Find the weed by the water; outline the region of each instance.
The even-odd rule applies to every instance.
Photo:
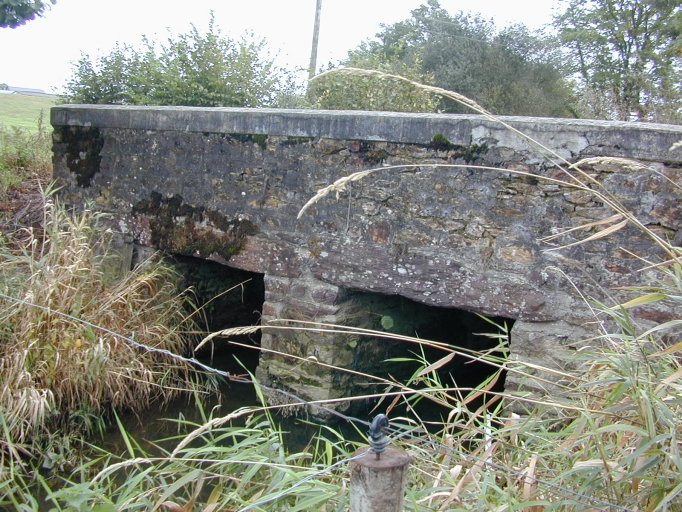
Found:
[[[121,428],[122,435],[126,441],[127,453],[122,455],[104,454],[110,460],[99,473],[85,481],[75,482],[49,494],[49,500],[56,505],[87,507],[91,510],[109,506],[114,510],[192,510],[199,506],[203,510],[279,510],[347,510],[348,498],[342,491],[347,474],[345,467],[335,470],[331,466],[348,458],[353,446],[337,434],[328,439],[321,436],[300,452],[291,453],[286,449],[281,431],[266,407],[239,409],[222,418],[208,414],[204,425],[178,420],[178,428],[190,433],[162,441],[166,445],[171,444],[173,448],[155,456],[145,451]],[[286,491],[295,486],[295,493]]]
[[[56,455],[47,448],[65,446],[56,439],[76,438],[101,427],[102,415],[113,409],[145,407],[154,400],[166,400],[192,385],[193,372],[188,364],[163,355],[135,348],[114,333],[121,333],[147,346],[180,354],[185,352],[188,340],[184,332],[195,328],[187,323],[185,306],[186,298],[175,291],[176,276],[159,257],[149,259],[130,271],[121,269],[120,261],[110,249],[111,232],[105,229],[102,216],[87,210],[81,213],[69,212],[47,193],[44,198],[43,230],[39,233],[29,228],[0,244],[0,418],[4,432],[0,442],[0,451],[7,461],[29,455],[41,456],[46,465],[54,465]]]

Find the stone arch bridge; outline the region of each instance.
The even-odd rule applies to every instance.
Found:
[[[471,343],[470,318],[455,312],[473,312],[507,319],[512,324],[510,358],[562,367],[575,343],[591,334],[589,309],[575,290],[604,300],[618,286],[648,279],[635,255],[661,261],[649,239],[630,225],[607,237],[552,253],[540,239],[569,228],[606,219],[614,214],[594,193],[569,186],[569,178],[551,162],[562,158],[574,163],[583,158],[612,157],[633,159],[644,166],[630,166],[597,159],[582,167],[654,232],[680,245],[682,238],[682,148],[670,149],[682,139],[682,126],[532,118],[502,118],[505,122],[557,153],[553,156],[494,121],[481,116],[296,110],[65,105],[53,108],[55,177],[63,200],[74,205],[88,201],[114,216],[116,226],[128,246],[135,244],[211,260],[264,276],[263,321],[286,318],[386,329],[379,320],[389,315],[404,332],[450,336],[455,344]],[[386,341],[325,334],[264,332],[262,347],[361,371],[377,370],[399,347]],[[358,383],[343,373],[264,352],[257,372],[262,380],[310,399],[338,398],[350,394]],[[299,219],[300,208],[321,189],[354,172],[382,168],[317,202]],[[635,313],[643,321],[667,320],[670,311],[641,307]],[[572,243],[602,228],[598,226],[564,235],[557,243]],[[520,384],[510,373],[506,385],[511,390]]]

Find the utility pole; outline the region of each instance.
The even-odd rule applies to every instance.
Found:
[[[316,0],[316,8],[314,28],[310,62],[309,73],[309,79],[312,79],[316,74],[319,34],[321,14],[322,0]]]

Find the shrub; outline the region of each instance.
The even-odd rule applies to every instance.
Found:
[[[142,51],[126,44],[118,44],[110,53],[94,61],[86,54],[75,65],[72,78],[68,82],[64,99],[70,103],[165,105],[245,107],[276,106],[280,97],[292,93],[294,88],[290,74],[275,67],[272,59],[266,54],[266,41],[246,36],[238,40],[223,35],[215,25],[212,13],[208,30],[204,35],[193,26],[189,33],[169,37],[166,44],[157,45],[144,37]]]

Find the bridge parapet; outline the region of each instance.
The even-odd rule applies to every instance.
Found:
[[[116,215],[118,228],[137,244],[216,261],[265,275],[264,321],[285,317],[377,327],[379,306],[362,293],[397,296],[438,308],[454,308],[513,320],[511,357],[562,366],[562,353],[588,333],[589,311],[572,286],[600,299],[606,290],[647,280],[647,273],[634,274],[640,262],[621,248],[654,260],[659,257],[648,239],[631,225],[609,237],[552,253],[538,239],[614,214],[592,192],[571,187],[566,178],[535,145],[483,116],[292,110],[167,107],[125,107],[68,105],[53,108],[55,174],[63,200],[77,205],[88,201]],[[651,229],[680,245],[682,238],[682,148],[669,149],[682,139],[682,127],[580,120],[502,118],[506,122],[571,162],[590,157],[632,158],[647,166],[634,168],[599,160],[584,168]],[[351,346],[341,337],[265,334],[262,346],[349,367],[382,356],[381,345]],[[304,378],[300,364],[270,355],[262,357],[259,376],[308,397],[342,397],[353,383],[332,370],[317,370],[313,378]],[[298,211],[316,192],[346,175],[373,168],[383,168],[339,193],[322,199],[297,220]],[[664,319],[668,311],[641,309],[641,318]],[[358,303],[369,304],[377,311],[359,316]],[[574,242],[583,232],[563,237],[562,243]],[[559,266],[573,282],[552,271]],[[519,384],[509,377],[509,388]]]

